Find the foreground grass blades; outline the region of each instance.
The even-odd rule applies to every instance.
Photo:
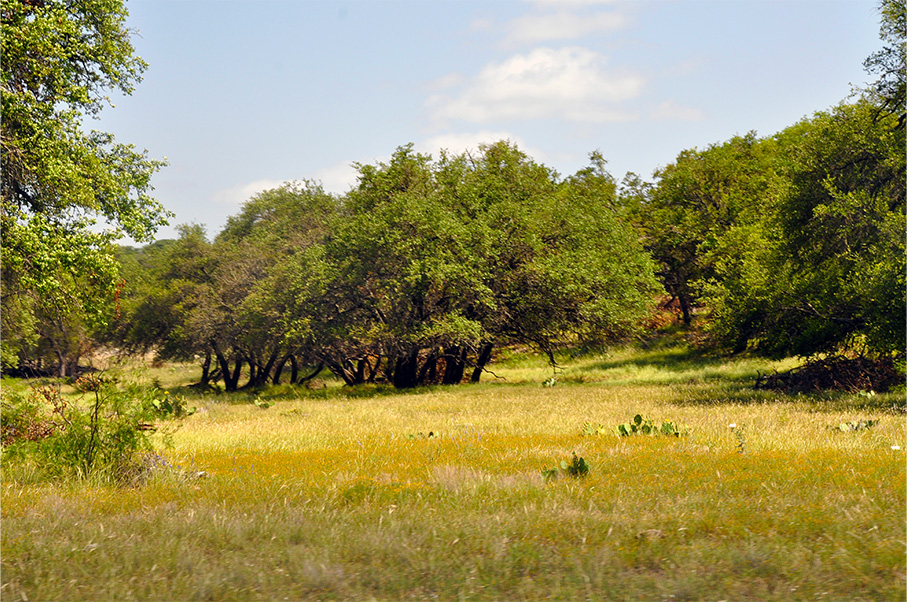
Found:
[[[523,600],[558,599],[625,600],[899,600],[905,597],[905,424],[896,395],[875,396],[870,407],[858,396],[784,398],[747,390],[740,378],[651,378],[636,385],[598,375],[595,383],[542,387],[543,371],[509,383],[359,397],[336,394],[275,401],[270,407],[206,400],[174,435],[174,448],[163,452],[169,463],[140,488],[30,482],[5,464],[2,491],[2,599],[237,600],[413,599]],[[615,426],[638,412],[689,426],[685,437],[620,437],[610,434],[582,435],[587,420]],[[584,478],[544,479],[542,472],[577,453],[589,463]],[[840,423],[873,418],[873,428],[843,433]]]

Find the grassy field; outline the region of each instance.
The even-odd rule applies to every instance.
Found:
[[[515,355],[491,366],[498,378],[482,384],[398,393],[382,388],[347,389],[327,380],[314,389],[276,388],[253,395],[193,397],[198,412],[183,421],[160,458],[167,464],[139,488],[119,488],[78,483],[44,484],[7,462],[3,465],[0,600],[22,600],[858,600],[905,600],[905,447],[904,394],[789,396],[750,389],[757,373],[794,365],[749,359],[726,361],[703,358],[682,348],[665,347],[566,358],[555,387],[541,386],[552,373],[538,357]],[[683,425],[689,434],[679,437],[618,437],[612,430],[638,414]],[[125,375],[180,392],[195,374],[181,366],[131,369]],[[572,459],[574,452],[591,466],[587,476],[545,479],[542,473]],[[863,419],[877,421],[871,428],[842,433],[837,425]],[[607,433],[583,435],[586,422],[603,425]]]

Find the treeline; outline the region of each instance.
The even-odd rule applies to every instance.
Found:
[[[705,328],[711,343],[732,352],[752,351],[772,357],[801,356],[855,352],[877,356],[903,355],[905,347],[905,148],[903,108],[887,112],[882,103],[866,98],[813,115],[771,137],[739,136],[703,150],[681,151],[675,162],[656,172],[654,184],[631,176],[625,182],[622,200],[632,215],[646,247],[659,264],[658,275],[666,290],[677,299],[688,324],[693,306],[707,308]]]
[[[564,179],[504,140],[461,155],[442,154],[438,160],[401,146],[387,163],[359,166],[358,184],[346,196],[329,195],[314,181],[295,182],[253,196],[211,241],[199,225],[182,226],[180,238],[118,251],[122,283],[107,305],[107,323],[92,330],[78,313],[59,314],[42,323],[38,346],[21,346],[18,366],[54,363],[64,375],[87,349],[100,342],[134,354],[154,351],[161,359],[200,361],[202,385],[221,381],[226,391],[281,382],[301,383],[326,368],[349,384],[385,381],[399,387],[479,380],[497,345],[528,344],[551,357],[560,344],[601,344],[637,334],[662,294],[674,302],[687,325],[697,313],[708,344],[732,353],[746,350],[774,357],[855,352],[879,358],[903,357],[905,345],[905,140],[902,116],[868,97],[819,113],[767,138],[750,133],[704,149],[685,150],[649,182],[629,173],[619,185],[595,152],[588,167]]]
[[[117,234],[149,241],[168,213],[147,194],[152,173],[162,165],[103,134],[82,135],[77,120],[98,110],[109,87],[130,92],[144,65],[131,51],[123,6],[10,4],[4,11],[2,156],[0,360],[4,374],[75,373],[84,354],[103,344],[132,354],[153,351],[162,359],[199,360],[203,385],[222,381],[226,390],[286,381],[300,383],[326,368],[350,384],[381,381],[400,387],[479,380],[497,346],[527,344],[553,357],[561,345],[596,345],[637,335],[660,299],[677,305],[682,321],[702,329],[707,344],[732,354],[747,351],[774,357],[849,354],[904,363],[907,286],[905,279],[905,88],[907,84],[907,10],[902,0],[880,2],[882,49],[865,59],[866,70],[878,79],[857,98],[805,119],[772,136],[743,135],[702,149],[686,149],[649,181],[630,173],[618,185],[597,152],[579,172],[564,178],[505,141],[480,147],[478,152],[432,158],[401,146],[387,163],[360,165],[357,185],[346,195],[331,195],[309,180],[257,194],[211,240],[200,226],[183,225],[179,238],[134,249],[113,246]],[[64,22],[98,34],[82,40],[94,55],[72,44],[37,44],[51,32],[64,33]],[[101,233],[90,227],[102,216],[114,229]]]
[[[483,147],[477,154],[445,155],[435,162],[407,146],[399,148],[387,164],[360,165],[358,186],[345,196],[328,195],[316,182],[297,182],[258,194],[209,242],[200,226],[183,226],[180,238],[139,249],[122,249],[121,259],[128,286],[120,297],[119,316],[103,334],[107,343],[138,353],[153,349],[164,359],[202,358],[202,383],[221,378],[227,390],[252,386],[281,381],[300,382],[326,368],[349,384],[382,381],[404,388],[430,383],[478,381],[496,345],[528,344],[550,355],[563,341],[593,343],[634,334],[659,290],[652,260],[644,250],[617,197],[617,186],[596,155],[591,166],[564,180],[505,141]]]

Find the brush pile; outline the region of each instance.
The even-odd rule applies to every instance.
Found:
[[[804,392],[813,392],[823,390],[838,390],[856,393],[862,391],[870,391],[883,392],[888,391],[891,387],[904,382],[904,377],[895,367],[893,362],[890,358],[875,360],[863,357],[849,358],[836,356],[828,358],[811,360],[802,366],[785,373],[759,374],[755,384],[755,389],[778,390],[791,393]]]

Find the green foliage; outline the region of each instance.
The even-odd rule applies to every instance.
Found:
[[[582,429],[582,434],[585,436],[590,436],[601,435],[613,432],[613,430],[606,427],[602,423],[598,423],[584,422]]]
[[[547,481],[551,481],[557,479],[560,473],[575,478],[581,478],[587,476],[591,467],[583,457],[578,457],[574,451],[572,459],[569,463],[565,460],[560,462],[559,466],[545,469],[542,470],[542,476]]]
[[[853,432],[866,430],[872,427],[879,422],[876,420],[861,420],[848,422],[839,424],[836,429],[843,432]]]
[[[706,299],[712,308],[709,330],[715,341],[737,350],[748,348],[772,357],[837,353],[847,348],[879,355],[903,353],[905,336],[905,232],[904,133],[892,127],[892,116],[879,116],[871,103],[861,101],[818,114],[780,133],[772,143],[777,149],[777,171],[787,182],[763,217],[737,228],[740,234],[717,245],[723,251],[713,280],[705,285]]]
[[[15,432],[4,431],[4,462],[32,462],[41,477],[51,479],[71,478],[84,479],[89,478],[125,484],[142,472],[142,454],[152,449],[150,434],[157,430],[153,423],[154,418],[186,415],[179,403],[168,402],[157,390],[147,390],[134,386],[119,390],[114,383],[100,376],[89,375],[79,379],[74,386],[83,393],[83,399],[75,402],[64,399],[55,387],[36,388],[26,400],[13,398],[4,406],[5,416],[12,419]]]
[[[575,452],[573,454],[571,463],[568,465],[566,461],[561,461],[561,469],[565,471],[569,475],[577,478],[586,476],[590,469],[589,465],[584,458],[577,456]]]
[[[44,414],[45,403],[57,398],[59,394],[57,390],[49,387],[34,388],[27,394],[16,392],[5,395],[0,401],[0,444],[8,446],[20,441],[36,441],[52,435],[57,429],[57,425]]]
[[[3,0],[0,75],[0,99],[2,103],[0,170],[2,193],[0,200],[0,251],[3,267],[2,339],[4,369],[14,368],[24,361],[44,359],[39,343],[52,347],[61,374],[78,361],[72,339],[87,336],[87,329],[111,318],[119,278],[110,243],[124,235],[146,242],[169,215],[148,193],[152,174],[164,164],[127,145],[119,144],[107,133],[82,131],[84,117],[96,114],[106,103],[109,89],[130,94],[146,65],[133,54],[124,3],[118,0],[26,2]],[[99,220],[108,223],[108,229],[100,233],[94,227]]]
[[[615,185],[600,164],[560,183],[550,169],[537,163],[506,142],[482,146],[478,155],[442,156],[438,162],[412,151],[411,145],[398,149],[388,164],[360,165],[360,183],[348,199],[349,214],[336,222],[324,253],[332,276],[325,289],[337,311],[329,319],[353,356],[387,357],[387,373],[396,387],[407,387],[423,383],[443,359],[445,383],[460,382],[467,352],[476,353],[476,366],[482,367],[479,350],[487,345],[517,342],[533,345],[553,358],[553,350],[566,339],[605,340],[629,335],[647,313],[657,288],[650,264],[631,229],[612,207]],[[334,360],[331,370],[345,374],[343,362]]]
[[[181,418],[186,417],[195,413],[196,407],[189,407],[185,398],[179,395],[171,395],[169,391],[160,392],[158,388],[150,398],[150,403],[157,416],[161,418]]]
[[[635,435],[656,436],[660,435],[677,437],[688,434],[688,429],[670,421],[663,421],[659,423],[644,417],[640,414],[636,414],[632,421],[620,424],[616,427],[616,431],[619,436],[630,436]],[[598,434],[600,431],[600,427],[590,427],[590,434]],[[584,426],[584,434],[587,432]]]
[[[704,150],[690,149],[682,151],[674,162],[656,172],[654,185],[645,183],[632,173],[624,180],[621,198],[643,239],[643,243],[659,265],[657,273],[667,292],[679,301],[685,323],[691,323],[693,306],[701,301],[703,284],[715,278],[723,258],[751,248],[734,230],[758,219],[781,184],[771,164],[773,157],[772,151],[752,133],[745,136],[737,136],[724,143],[711,145]]]

